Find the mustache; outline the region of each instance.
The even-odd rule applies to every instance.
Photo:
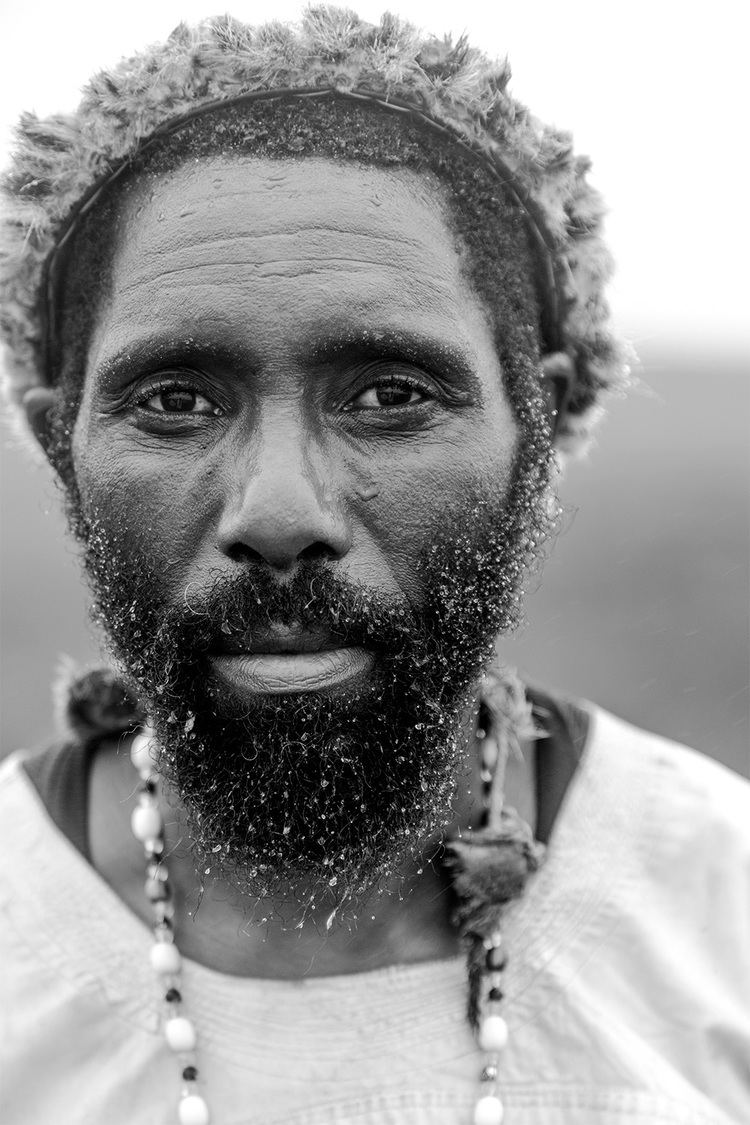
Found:
[[[263,565],[245,568],[239,575],[217,577],[210,586],[201,590],[190,586],[185,589],[181,604],[167,608],[160,630],[180,634],[196,654],[209,653],[233,643],[240,646],[250,642],[255,634],[264,634],[275,626],[289,626],[333,637],[341,644],[391,650],[424,630],[419,615],[405,597],[386,595],[335,573],[327,563],[305,560],[287,582],[282,583]]]

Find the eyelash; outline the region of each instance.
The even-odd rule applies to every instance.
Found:
[[[223,414],[224,410],[220,404],[214,402],[212,395],[198,386],[197,381],[176,376],[168,377],[164,376],[155,382],[141,388],[131,397],[129,406],[146,410],[150,413],[167,416],[193,417],[206,415],[192,415],[186,412],[148,411],[146,404],[148,400],[161,393],[180,391],[202,397],[213,403],[216,409],[211,413],[215,416]]]
[[[212,396],[197,385],[197,381],[174,376],[161,378],[136,391],[130,399],[130,407],[144,410],[153,415],[187,418],[194,417],[205,417],[208,413],[193,414],[186,412],[149,410],[146,405],[149,400],[158,394],[170,391],[181,391],[201,396],[214,403]],[[391,387],[403,387],[425,396],[426,400],[434,400],[436,396],[435,388],[430,386],[426,382],[407,374],[384,374],[378,377],[373,376],[361,385],[342,407],[344,412],[353,413],[356,409],[355,400],[368,391]],[[412,409],[423,402],[392,406],[387,410],[391,413],[404,408]],[[219,404],[215,404],[217,409],[211,413],[217,417],[224,413],[224,408]]]
[[[353,404],[356,399],[368,391],[391,387],[407,388],[423,395],[428,399],[435,399],[436,395],[435,388],[413,376],[404,374],[396,375],[384,375],[377,377],[373,377],[358,388],[356,392],[343,407],[344,412],[352,412],[356,409]],[[423,403],[413,403],[400,406],[393,406],[389,408],[389,412],[393,412],[399,409],[412,408]]]

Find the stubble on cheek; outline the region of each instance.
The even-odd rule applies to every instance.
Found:
[[[429,440],[416,454],[400,459],[390,452],[371,462],[363,489],[371,498],[364,502],[359,496],[356,509],[363,528],[376,546],[371,555],[380,565],[358,570],[357,578],[376,586],[382,584],[384,573],[414,609],[418,609],[428,597],[434,578],[429,560],[437,543],[444,543],[452,527],[466,525],[465,530],[486,518],[490,508],[493,520],[498,520],[514,489],[515,466],[520,434],[514,424],[507,424],[502,431],[502,440],[472,439],[467,433],[465,441]]]

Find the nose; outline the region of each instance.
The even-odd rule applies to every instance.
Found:
[[[347,516],[336,496],[330,466],[319,444],[303,431],[304,427],[292,425],[281,430],[277,427],[236,463],[237,478],[231,487],[219,526],[218,543],[220,550],[235,561],[250,558],[264,561],[275,569],[288,570],[304,559],[340,559],[346,555],[353,543]]]

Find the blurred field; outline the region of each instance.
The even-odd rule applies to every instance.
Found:
[[[594,700],[635,723],[697,747],[743,773],[750,774],[748,595],[750,463],[750,369],[739,360],[646,355],[642,377],[647,387],[614,406],[588,461],[571,467],[561,493],[570,513],[541,583],[528,601],[526,628],[506,646],[508,658],[536,680]],[[6,435],[1,453],[2,675],[2,751],[43,741],[53,732],[49,684],[63,652],[83,662],[96,658],[72,548],[64,541],[56,491],[49,478]]]

